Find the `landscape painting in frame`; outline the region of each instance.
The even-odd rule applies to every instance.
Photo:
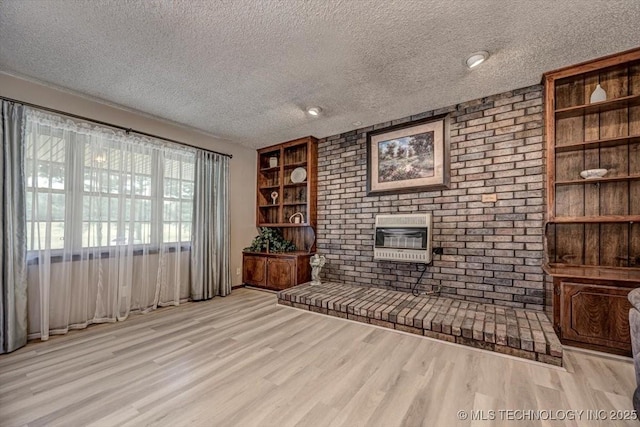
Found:
[[[410,192],[431,189],[446,188],[449,183],[448,135],[447,116],[437,118],[433,118],[396,126],[369,133],[367,137],[367,194]]]

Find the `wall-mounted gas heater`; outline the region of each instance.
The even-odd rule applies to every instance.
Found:
[[[403,214],[377,215],[375,225],[374,259],[429,264],[432,258],[432,216],[428,213],[422,214]]]

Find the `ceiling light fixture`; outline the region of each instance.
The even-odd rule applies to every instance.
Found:
[[[320,107],[310,107],[307,109],[307,113],[313,116],[319,116],[319,115],[322,110]]]
[[[479,65],[485,61],[489,58],[489,53],[485,51],[480,51],[472,54],[467,58],[465,64],[466,62],[467,67],[471,69]]]

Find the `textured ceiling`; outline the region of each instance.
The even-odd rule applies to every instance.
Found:
[[[0,71],[32,78],[195,128],[249,146],[258,147],[310,134],[321,137],[537,83],[544,71],[640,46],[640,1],[554,0],[421,0],[306,0],[150,1],[0,0]],[[472,71],[463,66],[466,55],[483,49],[493,54],[488,61]],[[316,119],[303,113],[307,106],[320,106],[324,113]]]

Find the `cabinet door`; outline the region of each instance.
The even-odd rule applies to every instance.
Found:
[[[281,290],[282,289],[286,289],[295,285],[295,259],[277,258],[268,258],[267,277],[267,285],[269,288]]]
[[[631,305],[627,299],[630,288],[566,282],[561,282],[561,326],[562,338],[569,340],[600,346],[604,346],[625,351],[631,350],[628,316]]]
[[[243,255],[243,282],[247,284],[264,286],[266,283],[266,258],[261,256]]]

